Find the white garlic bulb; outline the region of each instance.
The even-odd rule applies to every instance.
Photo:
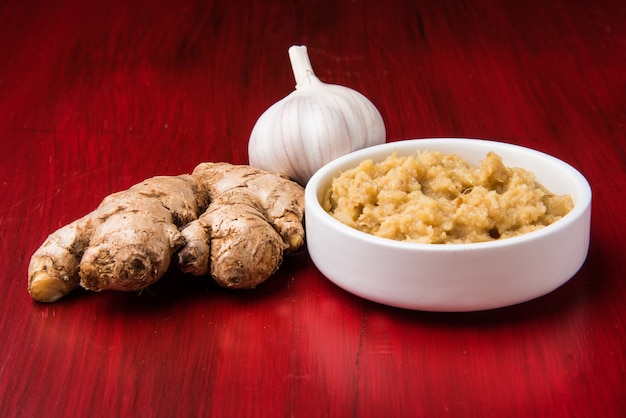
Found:
[[[296,82],[296,90],[273,105],[262,114],[253,128],[248,145],[250,165],[272,172],[284,174],[304,186],[311,176],[325,164],[336,158],[352,151],[385,142],[386,134],[383,120],[379,112],[370,100],[357,91],[344,86],[323,83],[314,75],[305,46],[291,46],[288,52]]]

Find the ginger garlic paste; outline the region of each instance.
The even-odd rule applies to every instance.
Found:
[[[506,168],[498,154],[489,152],[477,167],[470,165],[459,156],[432,151],[422,151],[408,157],[399,157],[394,153],[379,164],[367,159],[354,168],[346,171],[335,178],[322,203],[325,210],[342,223],[367,233],[394,240],[435,244],[484,242],[516,236],[537,230],[554,222],[566,215],[573,207],[573,199],[568,195],[556,196],[536,181],[533,173],[517,167]]]

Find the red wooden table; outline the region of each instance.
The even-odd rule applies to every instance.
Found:
[[[314,2],[159,1],[4,0],[0,5],[0,249],[0,278],[6,298],[0,306],[0,414],[5,417],[151,417],[194,416],[317,417],[442,416],[614,417],[626,415],[626,214],[626,3],[620,0],[476,1],[348,0]],[[293,44],[306,44],[316,73],[323,81],[350,86],[368,96],[382,113],[390,140],[439,136],[489,138],[539,149],[573,164],[589,179],[594,195],[590,253],[581,271],[561,288],[536,300],[508,308],[476,313],[435,313],[400,310],[368,302],[339,289],[318,272],[306,253],[289,258],[271,279],[253,291],[225,291],[205,278],[194,278],[173,270],[156,284],[140,293],[76,293],[52,305],[33,302],[26,291],[28,258],[50,232],[92,210],[103,197],[154,175],[186,173],[201,161],[247,162],[247,140],[255,121],[267,107],[294,89],[287,49]]]

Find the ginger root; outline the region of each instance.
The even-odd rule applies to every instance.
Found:
[[[28,274],[28,291],[35,300],[42,302],[55,302],[79,286],[92,291],[111,290],[133,291],[143,289],[158,280],[168,269],[173,258],[177,259],[180,270],[195,275],[209,274],[222,286],[233,288],[251,288],[264,281],[278,269],[285,253],[292,253],[304,244],[303,214],[304,192],[301,186],[282,176],[247,166],[222,163],[202,163],[189,175],[153,177],[124,191],[107,196],[94,211],[51,234],[31,258]]]

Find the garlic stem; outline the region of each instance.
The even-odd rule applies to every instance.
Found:
[[[290,47],[288,51],[290,60],[296,83],[296,88],[303,86],[310,86],[320,82],[314,73],[307,51],[307,46],[297,46],[295,45]]]

